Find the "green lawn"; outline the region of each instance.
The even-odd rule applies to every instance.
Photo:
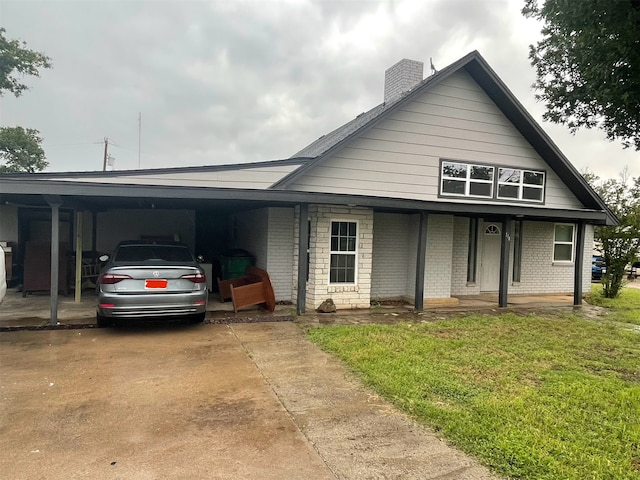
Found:
[[[640,325],[640,289],[630,288],[629,287],[623,288],[618,298],[612,299],[602,297],[602,285],[597,285],[592,285],[591,292],[588,298],[588,302],[592,304],[609,308],[614,309],[616,320]]]
[[[505,476],[530,479],[640,479],[640,333],[613,322],[597,322],[576,317],[548,317],[505,314],[496,316],[476,315],[435,322],[356,326],[322,326],[309,331],[309,337],[321,347],[343,359],[368,384],[409,414],[438,431],[442,436]]]

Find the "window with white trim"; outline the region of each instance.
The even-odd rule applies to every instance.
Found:
[[[575,232],[575,225],[571,224],[555,224],[554,231],[553,260],[555,262],[573,262],[574,256]]]
[[[489,198],[493,198],[494,173],[495,167],[444,161],[441,167],[441,194],[448,195]]]
[[[331,221],[330,281],[331,284],[341,283],[354,284],[356,277],[357,241],[357,222],[341,221]]]
[[[542,202],[544,199],[544,172],[518,169],[512,168],[499,168],[498,175],[498,182],[497,199],[511,199],[534,202]]]

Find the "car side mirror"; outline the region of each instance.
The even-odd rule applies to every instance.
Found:
[[[107,255],[103,255],[98,258],[98,259],[100,262],[104,262],[103,263],[108,261],[109,260],[109,256]]]

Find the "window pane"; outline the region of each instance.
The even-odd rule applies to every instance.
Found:
[[[568,242],[573,243],[573,225],[555,225],[555,242]]]
[[[470,182],[470,195],[474,195],[488,197],[492,196],[492,183],[480,183]]]
[[[332,237],[331,240],[331,251],[338,251],[338,237]]]
[[[572,252],[572,245],[568,244],[555,244],[554,247],[554,261],[570,261],[572,260],[571,256]]]
[[[330,283],[355,283],[355,268],[356,256],[352,255],[332,254],[330,262]]]
[[[331,234],[334,235],[338,235],[339,231],[339,222],[332,222],[331,229]]]
[[[447,162],[443,162],[442,171],[444,177],[466,178],[467,169],[468,165],[456,163]]]
[[[517,199],[518,198],[519,188],[518,186],[510,185],[499,185],[498,190],[498,196],[504,198],[513,198]]]
[[[472,166],[470,176],[471,179],[484,180],[489,180],[489,181],[493,179],[493,168],[491,167]]]
[[[349,283],[355,283],[355,271],[353,270],[347,270],[345,273],[346,276],[345,281]]]
[[[442,193],[456,194],[465,195],[465,186],[466,182],[464,181],[448,180],[444,179],[442,186]]]
[[[337,283],[338,281],[338,275],[337,270],[331,269],[330,274],[330,282],[333,283]]]
[[[523,190],[523,199],[528,200],[542,201],[542,194],[543,190],[540,188],[524,187]]]
[[[346,236],[348,231],[348,226],[346,222],[339,222],[339,235],[344,236]]]
[[[348,224],[349,228],[349,233],[348,231],[349,236],[354,237],[356,236],[356,224],[355,222],[351,222]]]
[[[352,237],[348,239],[346,251],[355,251],[356,249],[356,239]]]
[[[521,170],[501,168],[499,171],[499,182],[515,183],[519,183],[520,181]]]
[[[523,177],[523,181],[525,184],[538,185],[543,185],[544,177],[543,173],[539,172],[533,172],[525,171]]]

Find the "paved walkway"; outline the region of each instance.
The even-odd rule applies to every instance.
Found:
[[[329,469],[340,479],[438,479],[475,480],[496,478],[484,467],[441,440],[430,430],[417,424],[399,412],[390,404],[366,388],[348,372],[342,364],[307,341],[301,329],[293,323],[233,325],[232,330],[247,350],[256,365],[300,430],[314,447]]]

